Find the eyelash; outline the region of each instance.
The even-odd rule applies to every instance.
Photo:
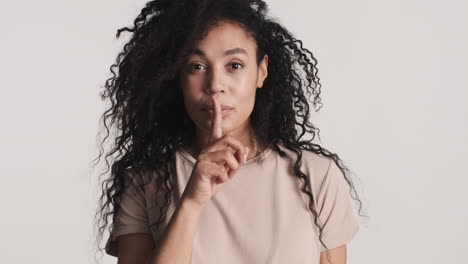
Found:
[[[195,71],[198,69],[194,69],[194,66],[202,66],[202,65],[197,63],[193,63],[194,64],[191,64],[190,69],[191,71]],[[243,64],[236,62],[234,62],[229,65],[240,65],[240,68],[236,69],[233,70],[239,70],[243,68],[244,66]]]

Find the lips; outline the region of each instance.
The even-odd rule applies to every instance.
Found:
[[[204,105],[202,109],[203,110],[207,111],[208,110],[214,110],[213,105],[207,104],[209,105]],[[221,104],[221,110],[232,110],[233,108],[227,105]]]

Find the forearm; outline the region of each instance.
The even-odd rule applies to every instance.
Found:
[[[182,196],[181,200],[173,214],[170,221],[164,231],[161,239],[159,243],[152,252],[146,264],[190,264],[192,252],[192,248],[194,237],[198,227],[199,219],[202,210],[201,206],[190,201]]]

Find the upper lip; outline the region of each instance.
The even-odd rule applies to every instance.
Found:
[[[211,104],[205,104],[202,109],[203,110],[213,110],[213,105]],[[233,108],[227,105],[221,104],[221,110],[232,110]]]

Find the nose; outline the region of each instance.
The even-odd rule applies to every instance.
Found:
[[[227,80],[224,78],[222,70],[218,70],[214,66],[211,71],[210,70],[208,75],[209,75],[207,79],[207,93],[211,95],[211,94],[215,94],[220,92],[224,93],[225,91],[225,85],[224,81]]]

